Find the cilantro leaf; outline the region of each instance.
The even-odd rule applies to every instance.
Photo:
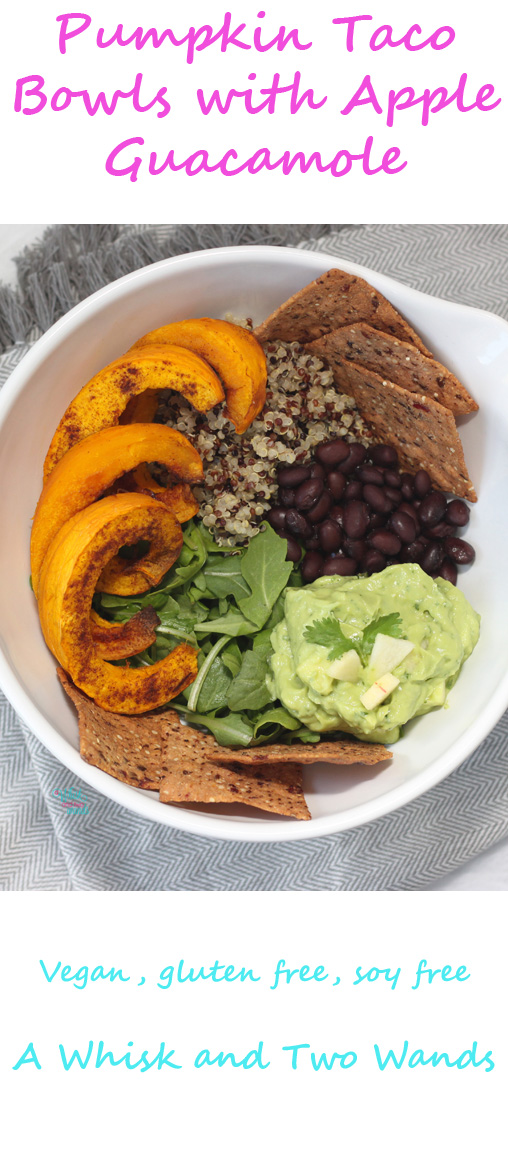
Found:
[[[316,621],[305,628],[304,637],[307,641],[329,648],[327,657],[331,661],[341,657],[347,650],[357,649],[356,644],[344,635],[340,622],[331,616]]]
[[[367,662],[373,649],[375,639],[378,634],[384,634],[394,638],[400,638],[402,621],[399,613],[395,612],[374,620],[364,629],[361,644],[361,655],[365,662]]]
[[[331,661],[339,658],[349,650],[354,649],[360,656],[364,664],[368,662],[377,634],[381,633],[396,638],[401,637],[401,617],[397,611],[374,620],[366,626],[360,638],[349,639],[344,635],[340,622],[332,616],[316,621],[305,629],[304,636],[306,640],[329,648],[327,657]]]

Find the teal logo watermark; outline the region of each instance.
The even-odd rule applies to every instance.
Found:
[[[69,787],[55,788],[52,793],[54,797],[58,798],[65,809],[75,813],[79,812],[88,814],[87,798],[82,792],[80,788]]]

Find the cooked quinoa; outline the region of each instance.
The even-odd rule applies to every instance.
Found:
[[[220,409],[199,414],[180,394],[172,392],[162,399],[156,416],[157,420],[176,428],[190,440],[201,456],[204,466],[204,485],[194,491],[200,505],[198,514],[219,543],[230,545],[244,542],[259,532],[260,524],[271,504],[277,489],[276,473],[278,465],[304,461],[317,443],[330,438],[343,437],[348,441],[368,442],[368,433],[352,398],[336,391],[332,372],[319,357],[312,355],[298,342],[275,341],[265,346],[268,373],[265,409],[240,437]]]

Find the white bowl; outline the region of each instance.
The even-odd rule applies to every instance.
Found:
[[[303,250],[265,247],[237,247],[193,253],[152,265],[111,284],[73,309],[37,342],[14,372],[0,395],[0,589],[0,684],[13,706],[41,742],[85,783],[121,805],[152,820],[198,834],[238,840],[280,841],[321,836],[372,820],[416,798],[450,773],[487,735],[508,705],[507,609],[508,533],[505,528],[508,498],[508,324],[492,314],[429,297],[369,269]],[[333,265],[363,276],[403,313],[436,355],[461,378],[481,405],[479,413],[462,421],[461,432],[468,466],[480,500],[473,509],[467,537],[476,547],[477,561],[458,583],[482,618],[481,640],[451,693],[448,708],[414,721],[394,751],[393,763],[383,769],[312,767],[305,771],[305,787],[313,821],[298,822],[230,806],[227,814],[160,804],[156,795],[129,787],[81,761],[78,750],[78,728],[75,713],[56,680],[54,661],[42,640],[35,601],[28,585],[30,521],[40,492],[43,459],[54,430],[70,400],[90,377],[129,347],[141,334],[168,321],[195,315],[250,315],[257,323],[285,299]]]

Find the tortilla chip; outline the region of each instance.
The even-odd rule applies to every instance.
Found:
[[[81,755],[85,761],[127,784],[142,789],[160,791],[160,800],[164,802],[199,802],[203,803],[240,802],[268,811],[301,819],[309,819],[310,815],[303,795],[301,766],[271,763],[269,767],[224,767],[216,765],[210,755],[218,748],[215,739],[181,723],[177,712],[170,710],[156,714],[137,716],[128,716],[106,712],[74,686],[66,673],[58,667],[58,678],[78,711]]]
[[[343,764],[360,763],[368,765],[391,759],[392,755],[384,746],[344,740],[301,745],[271,745],[254,748],[222,748],[213,737],[181,723],[177,712],[170,710],[149,715],[128,716],[105,711],[74,686],[65,671],[58,667],[58,678],[78,711],[81,755],[85,761],[127,784],[142,789],[159,791],[160,801],[168,803],[242,803],[277,814],[306,820],[310,818],[302,787],[302,765],[316,761],[328,761]]]
[[[343,765],[361,764],[367,766],[392,759],[392,752],[384,745],[344,739],[323,741],[318,743],[286,744],[272,744],[249,748],[224,748],[216,745],[211,757],[216,762],[225,763],[235,762],[239,764],[252,766],[286,762],[304,764],[310,764],[314,762],[328,762]]]
[[[59,667],[57,673],[62,686],[74,704],[78,713],[81,757],[89,764],[99,768],[109,775],[138,788],[158,791],[165,773],[168,753],[168,740],[171,733],[166,724],[161,722],[162,716],[154,715],[127,716],[105,711],[75,687],[69,676]]]
[[[306,343],[316,339],[339,327],[364,321],[372,326],[416,347],[423,355],[432,356],[417,334],[386,299],[364,280],[338,269],[331,269],[285,302],[269,317],[254,330],[254,334],[262,344],[276,339]]]
[[[409,391],[432,398],[456,415],[465,414],[478,410],[478,405],[466,389],[455,376],[436,360],[424,355],[415,347],[385,332],[379,331],[365,323],[338,328],[311,344],[309,349],[328,360],[335,354],[348,361],[380,374],[386,379]]]
[[[477,496],[467,471],[462,447],[453,416],[449,410],[427,396],[414,394],[364,368],[357,367],[328,348],[328,360],[339,390],[353,396],[362,417],[372,427],[376,440],[396,447],[401,467],[413,473],[420,469],[426,469],[435,488],[477,502]]]
[[[293,817],[303,821],[311,818],[304,796],[302,784],[302,770],[300,766],[286,763],[274,765],[272,760],[268,766],[227,767],[208,762],[199,764],[194,761],[185,770],[172,765],[161,784],[160,797],[161,802],[192,802],[213,804],[239,802],[270,812]]]

